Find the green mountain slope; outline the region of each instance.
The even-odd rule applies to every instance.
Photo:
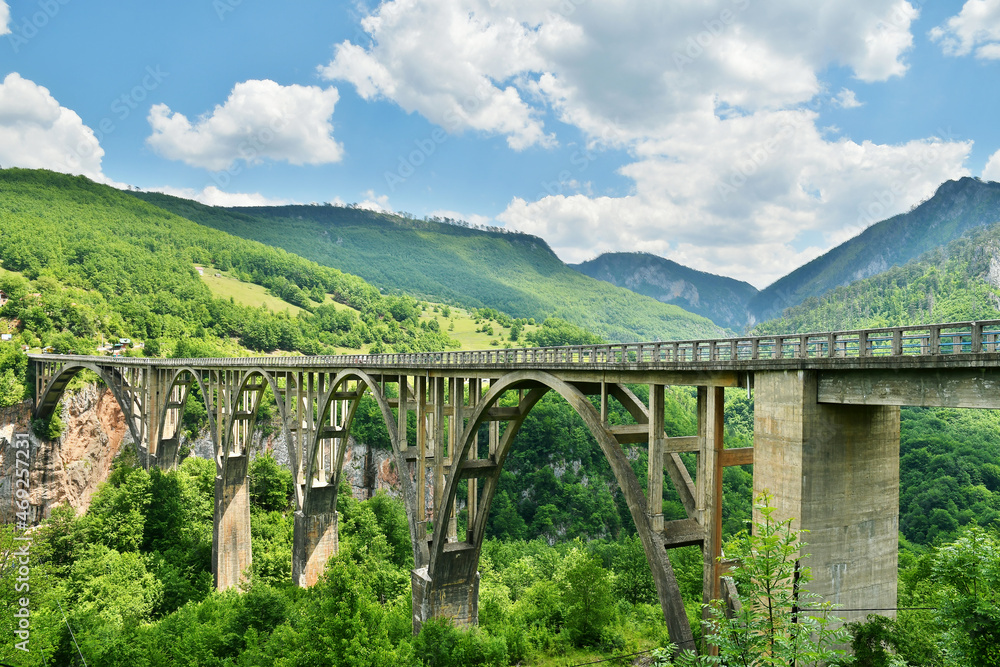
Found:
[[[836,288],[819,297],[809,297],[804,302],[785,311],[784,316],[756,325],[754,332],[764,334],[843,330],[940,322],[1000,319],[1000,224],[970,230],[964,236],[901,266],[894,267],[878,275]]]
[[[759,292],[755,287],[745,282],[688,268],[673,261],[647,253],[605,253],[593,260],[570,266],[584,274],[656,299],[661,302],[675,304],[686,310],[706,317],[723,327],[741,330],[751,318],[747,303]]]
[[[720,335],[719,328],[706,319],[673,306],[582,275],[561,262],[542,239],[529,235],[474,229],[459,225],[414,220],[365,210],[330,206],[295,206],[223,209],[155,193],[134,193],[143,200],[204,225],[282,248],[322,264],[356,274],[384,289],[404,292],[468,307],[489,307],[523,318],[559,317],[610,340],[621,341],[712,337]]]
[[[235,354],[241,350],[331,353],[343,348],[361,349],[432,350],[458,345],[439,330],[420,323],[420,308],[412,297],[386,296],[358,277],[305,260],[283,250],[235,237],[197,224],[88,179],[43,171],[0,169],[0,266],[7,270],[0,277],[0,287],[10,299],[0,311],[0,324],[17,335],[16,343],[35,347],[51,345],[58,351],[94,351],[102,338],[126,337],[147,343],[147,354],[173,353],[180,344],[191,357],[206,352]],[[297,316],[243,305],[233,300],[214,297],[195,269],[196,264],[238,274],[244,281],[266,287],[271,294],[304,310]],[[329,296],[354,310],[327,302]]]
[[[924,253],[946,244],[971,229],[1000,221],[1000,183],[984,182],[970,177],[942,184],[932,198],[907,213],[895,216],[871,226],[859,235],[785,276],[763,290],[751,300],[750,307],[757,321],[764,321],[780,315],[785,308],[799,304],[809,297],[817,297],[834,288],[884,272],[894,266],[902,265]]]

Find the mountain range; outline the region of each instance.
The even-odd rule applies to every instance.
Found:
[[[833,289],[886,272],[893,267],[902,266],[928,252],[946,245],[970,231],[1000,221],[1000,184],[967,177],[943,183],[931,198],[907,212],[873,224],[861,233],[793,271],[760,291],[747,283],[687,268],[667,259],[643,253],[610,253],[573,267],[587,275],[624,287],[705,316],[722,326],[738,331],[780,316],[785,309],[799,305],[811,297],[819,297]]]

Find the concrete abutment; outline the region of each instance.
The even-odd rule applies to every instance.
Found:
[[[779,519],[794,518],[793,528],[808,530],[804,537],[812,579],[806,588],[843,609],[834,613],[848,621],[864,619],[869,611],[853,611],[879,609],[882,615],[894,616],[897,592],[900,410],[898,406],[836,405],[817,402],[817,373],[809,371],[756,372],[755,381],[754,495],[769,491]]]

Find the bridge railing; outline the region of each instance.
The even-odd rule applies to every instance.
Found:
[[[852,331],[739,337],[727,339],[484,350],[364,355],[360,354],[317,357],[260,357],[244,359],[201,359],[195,360],[122,358],[115,361],[124,365],[142,365],[153,363],[162,366],[190,365],[193,361],[200,366],[231,366],[262,365],[273,368],[311,366],[367,366],[494,365],[654,364],[728,362],[787,359],[892,357],[1000,353],[1000,320],[880,328]],[[40,360],[67,361],[73,357],[58,355],[31,355]]]
[[[629,364],[745,361],[808,358],[846,358],[991,353],[1000,352],[1000,320],[880,328],[852,331],[741,337],[737,338],[708,340],[506,349],[474,351],[351,356],[360,363],[377,365],[408,364],[454,365],[469,364]]]

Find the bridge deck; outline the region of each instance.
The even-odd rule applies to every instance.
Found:
[[[373,373],[415,369],[508,372],[519,368],[618,372],[653,371],[700,372],[745,372],[788,369],[833,370],[904,368],[1000,368],[1000,320],[977,322],[962,322],[837,332],[741,337],[724,339],[532,348],[390,354],[293,357],[287,356],[181,359],[116,357],[113,363],[125,366],[158,367],[300,369],[362,367]],[[109,361],[108,357],[38,354],[29,356],[36,361]]]

